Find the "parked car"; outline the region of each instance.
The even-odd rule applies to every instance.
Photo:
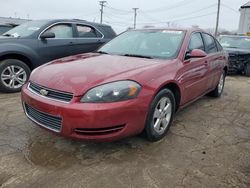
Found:
[[[22,89],[22,101],[25,113],[29,119],[44,128],[64,136],[77,139],[95,141],[111,141],[138,134],[144,131],[149,141],[156,141],[162,139],[168,131],[176,111],[206,94],[216,97],[220,97],[223,91],[225,79],[228,68],[227,62],[228,58],[218,41],[212,36],[200,30],[192,29],[188,30],[172,29],[146,29],[129,31],[120,35],[102,47],[95,53],[90,53],[73,56],[53,61],[34,70],[29,81]]]
[[[229,73],[240,73],[245,75],[250,76],[250,37],[248,36],[225,35],[224,35],[219,37],[219,41],[223,47],[229,54]]]
[[[1,35],[6,32],[10,30],[11,29],[12,29],[18,25],[12,24],[0,24],[0,35]]]
[[[4,92],[15,92],[20,91],[21,87],[28,80],[31,70],[43,64],[52,60],[76,54],[94,51],[100,46],[113,38],[116,34],[110,26],[79,20],[39,20],[37,21],[33,21],[27,22],[5,33],[0,39],[0,90]]]

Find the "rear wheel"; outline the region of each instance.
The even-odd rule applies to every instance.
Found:
[[[169,129],[172,122],[175,111],[175,98],[171,90],[167,89],[163,89],[157,94],[151,104],[146,123],[145,128],[145,132],[148,139],[150,141],[154,142],[159,140],[163,138],[167,133]]]
[[[23,62],[19,60],[13,59],[8,59],[0,62],[0,91],[9,93],[16,92],[20,91],[22,86],[26,83],[30,75],[30,68]]]
[[[245,75],[250,77],[250,63],[247,63],[245,66]]]
[[[220,77],[219,82],[215,89],[207,95],[210,95],[208,96],[216,97],[220,97],[223,92],[224,89],[225,79],[226,74],[224,70]]]

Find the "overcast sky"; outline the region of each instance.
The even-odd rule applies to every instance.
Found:
[[[194,25],[198,25],[202,28],[214,28],[216,19],[216,11],[217,9],[216,4],[218,0],[121,0],[107,0],[107,3],[104,9],[104,23],[110,24],[118,33],[133,25],[133,14],[132,7],[138,7],[138,28],[142,27],[146,25],[152,25],[162,27],[169,25],[172,26],[179,26],[186,27]],[[98,0],[39,0],[2,0],[0,4],[1,8],[0,17],[15,17],[35,19],[54,18],[73,18],[86,19],[84,20],[99,22],[100,20],[100,8]],[[238,11],[241,5],[247,3],[247,0],[222,0],[220,26],[220,28],[224,28],[230,30],[234,30],[238,29],[239,17],[240,15]]]

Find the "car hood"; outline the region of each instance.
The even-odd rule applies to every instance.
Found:
[[[234,48],[225,48],[223,49],[229,53],[229,54],[240,55],[245,55],[250,54],[250,49],[246,49]]]
[[[86,54],[82,54],[68,57],[53,61],[38,68],[33,71],[31,76],[30,81],[49,88],[61,91],[70,92],[77,96],[83,95],[86,91],[95,86],[114,81],[121,80],[131,79],[136,81],[136,77],[140,75],[144,70],[154,67],[158,66],[166,61],[161,60],[151,59],[128,57],[111,55],[103,55],[95,53],[90,53]]]

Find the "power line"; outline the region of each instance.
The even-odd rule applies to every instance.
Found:
[[[240,12],[234,9],[229,6],[222,3],[221,2],[221,6],[225,7],[226,8],[233,11],[234,12],[238,13]]]
[[[186,6],[186,5],[194,2],[196,0],[190,1],[192,0],[183,0],[179,2],[178,2],[175,4],[173,4],[169,6],[159,8],[155,9],[151,9],[143,11],[144,12],[148,12],[146,13],[153,12],[157,12],[166,11],[172,9],[178,8],[182,6]]]
[[[125,14],[132,13],[132,11],[124,10],[116,8],[109,6],[107,6],[105,7],[119,13],[120,14]]]
[[[185,20],[198,19],[202,17],[206,17],[207,16],[216,14],[216,12],[211,12],[211,13],[200,15],[189,17],[182,18],[172,19],[172,20],[170,19],[165,21],[157,22],[150,22],[138,23],[138,25],[151,24],[163,24],[169,22],[183,21]]]
[[[211,8],[217,5],[218,4],[214,4],[207,6],[197,10],[194,10],[194,11],[179,15],[178,16],[178,17],[182,17],[183,16],[195,14],[204,10],[210,9]],[[153,22],[158,22],[160,21],[153,18],[148,14],[144,12],[139,11],[141,12],[140,13],[144,15],[144,16],[150,18],[148,19],[155,21]]]

